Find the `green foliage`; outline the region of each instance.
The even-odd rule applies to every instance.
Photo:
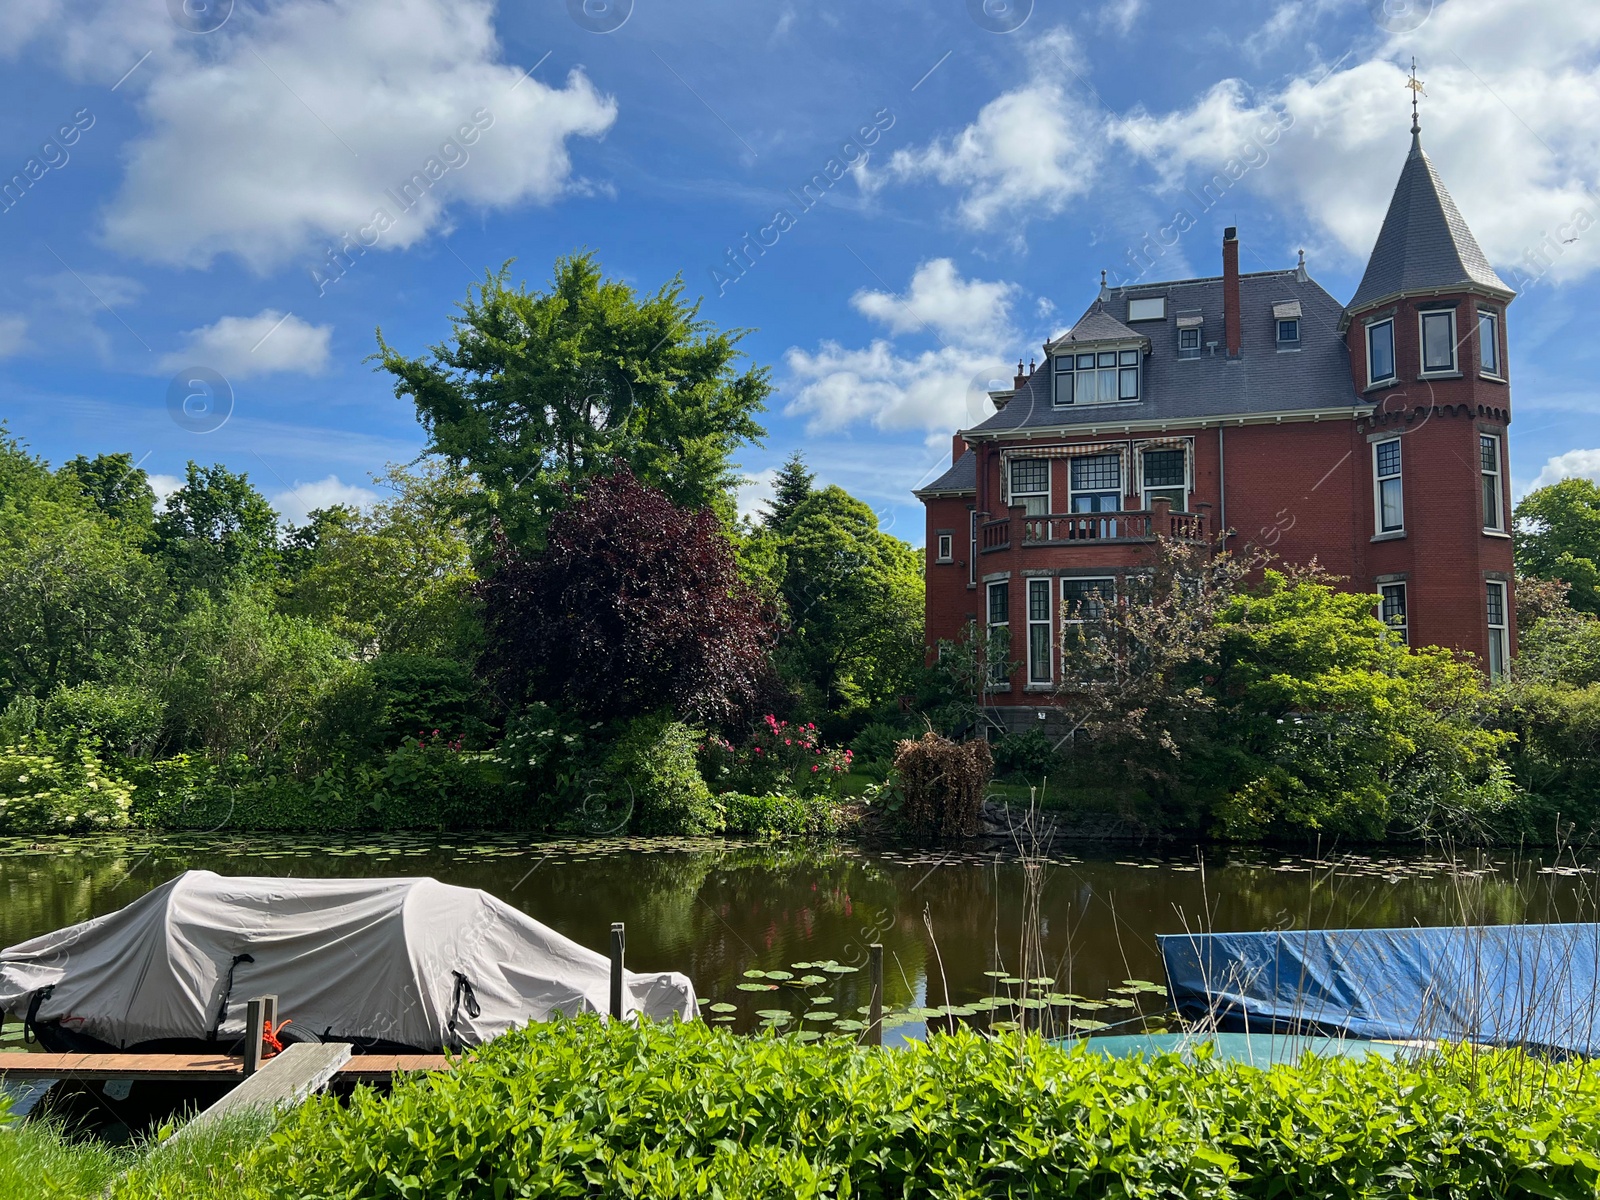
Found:
[[[137,466],[131,453],[100,454],[91,460],[80,454],[63,465],[57,475],[75,484],[93,507],[110,519],[127,524],[140,531],[150,531],[155,521],[155,494],[148,481],[148,474]]]
[[[1568,478],[1529,493],[1515,508],[1514,538],[1518,570],[1533,576],[1564,581],[1571,586],[1571,604],[1576,609],[1600,615],[1600,484],[1585,478]]]
[[[86,507],[81,499],[22,498],[10,496],[0,499],[0,701],[22,692],[42,698],[58,687],[108,676],[148,644],[160,589],[159,570],[141,551],[140,535]]]
[[[872,774],[881,780],[891,768],[898,743],[908,736],[908,732],[897,725],[882,721],[875,721],[864,726],[851,741],[850,748],[852,755],[850,770]]]
[[[323,721],[325,704],[349,679],[355,668],[346,642],[307,619],[281,614],[258,591],[240,590],[214,600],[203,592],[175,630],[167,677],[162,686],[172,726],[183,744],[204,747],[220,762],[238,753],[255,759],[279,751],[304,757]]]
[[[248,1161],[244,1188],[233,1177],[217,1196],[390,1200],[430,1197],[493,1200],[516,1196],[840,1198],[1035,1196],[1273,1198],[1294,1194],[1331,1200],[1592,1195],[1600,1179],[1600,1081],[1583,1062],[1534,1063],[1515,1051],[1448,1051],[1414,1064],[1384,1059],[1308,1058],[1297,1066],[1257,1067],[1207,1056],[1113,1059],[1016,1036],[988,1039],[966,1032],[890,1050],[864,1050],[842,1039],[747,1038],[697,1025],[610,1024],[587,1018],[529,1027],[476,1051],[453,1071],[305,1104]]]
[[[758,793],[777,792],[805,797],[834,793],[839,777],[851,768],[852,751],[827,747],[814,723],[791,723],[767,714],[753,729],[743,745],[736,746],[725,738],[711,736],[704,744],[706,774],[716,788]]]
[[[1063,764],[1054,738],[1037,729],[1031,728],[1023,732],[1008,733],[991,743],[996,772],[1001,776],[1020,776],[1036,784],[1043,778],[1054,774]]]
[[[463,501],[470,512],[496,514],[517,545],[538,544],[548,515],[568,503],[560,489],[624,461],[635,476],[689,509],[705,507],[732,484],[729,456],[737,446],[764,434],[755,420],[771,387],[764,369],[734,370],[741,334],[718,331],[685,301],[680,278],[643,297],[622,281],[605,279],[593,255],[580,254],[558,260],[547,292],[509,284],[509,265],[491,275],[461,304],[450,341],[433,347],[427,357],[407,358],[379,338],[381,366],[395,378],[396,396],[412,399],[429,438],[429,450],[475,475],[483,491]]]
[[[96,755],[93,741],[86,739],[70,747],[56,747],[38,736],[20,743],[0,745],[0,830],[35,832],[89,832],[127,825],[132,795],[130,784],[108,772]]]
[[[779,642],[779,663],[784,672],[829,711],[873,709],[910,690],[924,653],[922,557],[908,545],[881,531],[872,509],[834,485],[811,494],[792,509],[778,534],[783,565],[782,589],[788,625]]]
[[[1600,682],[1600,618],[1563,606],[1519,629],[1519,651],[1513,673],[1514,679],[1532,682],[1581,686]]]
[[[786,530],[796,510],[814,494],[815,474],[807,468],[804,455],[798,450],[791,454],[775,477],[772,498],[763,504],[762,523],[767,529],[781,532]]]
[[[777,835],[827,836],[838,831],[838,809],[828,797],[778,794],[760,795],[727,792],[717,795],[717,801],[725,810],[725,832],[730,834],[767,836]]]
[[[235,474],[219,464],[204,468],[192,461],[187,464],[185,483],[169,496],[154,526],[159,550],[181,590],[203,589],[217,595],[248,581],[272,576],[279,558],[277,514],[244,474]]]
[[[605,771],[609,792],[606,813],[631,814],[629,826],[633,832],[649,834],[697,834],[715,832],[722,828],[722,812],[696,765],[696,750],[703,736],[664,712],[636,717],[623,724],[606,760]],[[595,820],[595,812],[574,815],[585,821]]]
[[[9,1118],[10,1097],[0,1092],[0,1200],[81,1200],[86,1197],[103,1195],[107,1187],[127,1167],[130,1155],[126,1149],[95,1141],[73,1141],[59,1123]]]
[[[55,690],[41,708],[39,723],[41,728],[58,739],[93,739],[106,751],[114,755],[131,756],[149,754],[159,742],[165,723],[164,705],[159,695],[147,688],[135,684],[87,682]]]

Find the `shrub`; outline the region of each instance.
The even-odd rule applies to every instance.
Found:
[[[471,1200],[518,1196],[833,1198],[1053,1196],[1267,1198],[1591,1196],[1600,1182],[1600,1076],[1582,1062],[1535,1063],[1516,1052],[1459,1050],[1421,1060],[1314,1058],[1272,1069],[1217,1061],[1203,1051],[1146,1060],[1109,1058],[1013,1035],[992,1039],[965,1032],[889,1050],[864,1050],[843,1039],[746,1038],[698,1025],[607,1024],[588,1017],[527,1027],[473,1052],[451,1072],[403,1078],[383,1090],[362,1086],[347,1100],[320,1096],[292,1113],[242,1172],[262,1191],[243,1190],[236,1176],[218,1184],[218,1197],[454,1197]]]
[[[31,832],[84,832],[127,825],[133,790],[128,783],[108,772],[95,753],[94,743],[87,739],[69,748],[56,748],[39,737],[0,747],[0,830]]]
[[[1059,766],[1061,761],[1056,749],[1055,740],[1037,728],[1020,733],[1010,733],[990,745],[997,773],[1004,775],[1022,775],[1035,782],[1041,777],[1049,775]]]
[[[978,832],[978,819],[993,764],[988,745],[981,741],[957,743],[930,732],[918,740],[901,742],[894,763],[903,799],[900,816],[914,836],[929,840],[973,836]]]
[[[725,810],[725,832],[732,834],[764,835],[769,834],[810,835],[826,835],[836,832],[838,827],[837,812],[832,802],[826,798],[779,794],[759,796],[731,792],[718,795],[717,800]]]
[[[159,739],[164,721],[164,707],[159,696],[145,688],[129,685],[90,682],[59,689],[48,698],[40,714],[40,722],[45,731],[58,736],[95,738],[107,751],[121,755],[147,754]]]
[[[652,834],[701,834],[721,830],[722,814],[697,766],[696,753],[701,735],[664,712],[631,719],[625,723],[605,763],[610,792],[602,812],[589,803],[578,819],[588,832],[620,832],[623,821],[636,832]],[[621,818],[611,827],[613,817]]]
[[[712,737],[704,745],[708,774],[715,783],[751,793],[779,792],[807,796],[833,792],[840,777],[851,768],[852,751],[826,748],[814,723],[789,723],[768,714],[756,726],[744,746],[737,747],[725,739]]]
[[[881,721],[876,721],[865,726],[850,743],[853,759],[850,769],[882,779],[891,768],[898,744],[906,735],[904,731],[894,725]]]

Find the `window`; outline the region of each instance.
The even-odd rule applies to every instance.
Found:
[[[1480,372],[1495,376],[1500,376],[1499,351],[1498,318],[1494,312],[1479,310],[1478,318]]]
[[[1173,511],[1186,511],[1188,497],[1187,478],[1187,453],[1182,449],[1147,449],[1142,453],[1143,471],[1143,499],[1145,509],[1151,509],[1156,498],[1166,498],[1170,503]]]
[[[1145,298],[1130,299],[1128,303],[1128,314],[1127,319],[1131,321],[1152,320],[1161,320],[1165,318],[1165,297],[1151,297]]]
[[[1058,406],[1070,404],[1103,404],[1138,400],[1140,396],[1140,369],[1141,352],[1135,348],[1058,356],[1056,360],[1056,379],[1055,402]]]
[[[1367,326],[1367,340],[1369,384],[1395,379],[1395,365],[1393,327],[1393,319],[1388,319]]]
[[[1290,319],[1281,319],[1276,322],[1277,328],[1277,340],[1280,346],[1287,344],[1298,345],[1300,337],[1299,318]]]
[[[1201,330],[1198,326],[1178,329],[1178,351],[1180,359],[1188,359],[1199,358],[1201,353]]]
[[[1053,679],[1051,625],[1051,580],[1037,578],[1028,580],[1028,683],[1033,684],[1048,684]]]
[[[1393,631],[1402,643],[1409,643],[1406,584],[1402,582],[1380,585],[1380,618]]]
[[[1497,581],[1489,581],[1486,585],[1488,640],[1488,666],[1491,679],[1501,679],[1506,672],[1509,656],[1506,593],[1506,583]]]
[[[1074,458],[1070,460],[1070,512],[1119,512],[1122,503],[1121,458],[1116,452]]]
[[[1023,506],[1026,516],[1041,516],[1049,513],[1049,459],[1019,459],[1011,461],[1011,504]]]
[[[1422,341],[1422,368],[1425,373],[1454,371],[1456,367],[1455,346],[1455,315],[1453,311],[1432,311],[1420,313]]]
[[[942,532],[937,535],[937,562],[946,563],[953,561],[953,534]]]
[[[978,517],[975,508],[969,508],[969,554],[967,559],[969,570],[968,585],[975,587],[977,582],[978,541]]]
[[[1505,531],[1502,497],[1501,472],[1501,443],[1498,435],[1480,435],[1480,465],[1482,496],[1483,526],[1486,531]]]
[[[1009,585],[1007,581],[989,582],[987,589],[987,654],[990,687],[1007,687],[1010,672],[1009,659]]]
[[[1375,493],[1378,534],[1402,531],[1404,527],[1403,512],[1403,494],[1401,474],[1401,441],[1398,438],[1374,443]]]
[[[1088,639],[1104,637],[1103,622],[1107,614],[1107,606],[1115,602],[1115,581],[1111,578],[1063,578],[1061,607],[1062,647],[1064,656],[1080,652],[1087,648]],[[1065,674],[1066,664],[1064,657],[1063,668]]]

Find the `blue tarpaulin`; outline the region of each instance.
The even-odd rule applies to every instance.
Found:
[[[1224,1030],[1331,1032],[1362,1038],[1450,1040],[1557,1050],[1589,1055],[1600,1049],[1600,923],[1170,935],[1159,937],[1173,1004],[1183,1018]]]

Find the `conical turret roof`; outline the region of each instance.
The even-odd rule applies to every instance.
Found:
[[[1509,297],[1514,295],[1489,263],[1420,142],[1416,133],[1361,283],[1345,311],[1351,314],[1372,304],[1401,294],[1455,288],[1485,289]]]

